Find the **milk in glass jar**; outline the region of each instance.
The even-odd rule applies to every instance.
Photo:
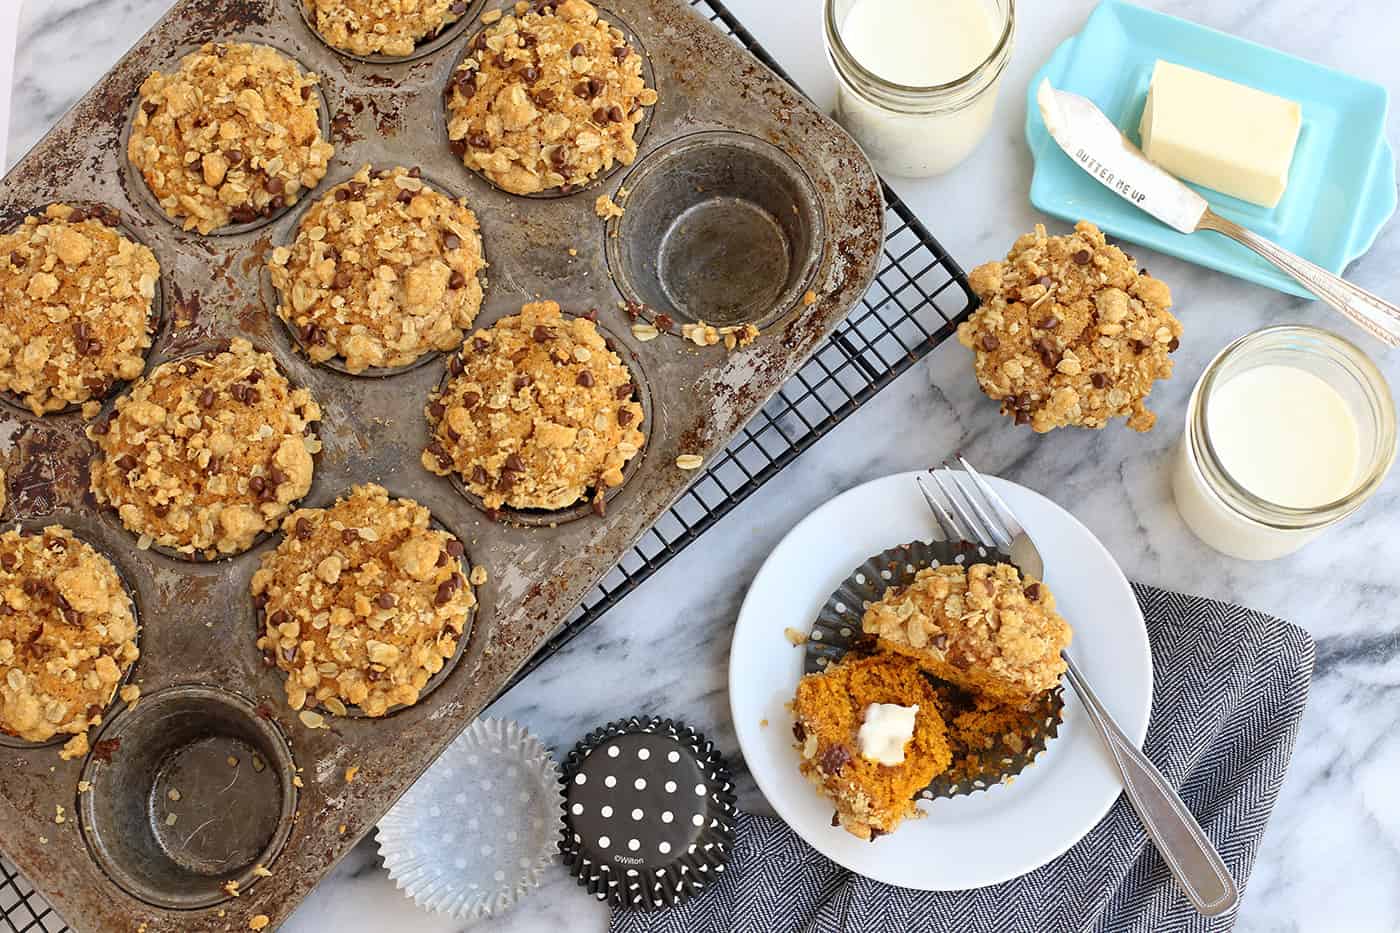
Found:
[[[825,0],[824,30],[828,55],[837,76],[836,118],[853,135],[882,173],[903,177],[927,177],[944,173],[965,159],[987,132],[995,107],[999,82],[1010,55],[1014,31],[1014,0]]]

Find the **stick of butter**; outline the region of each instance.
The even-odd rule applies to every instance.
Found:
[[[1155,65],[1140,128],[1143,154],[1173,175],[1271,209],[1277,205],[1283,194],[1301,125],[1301,109],[1299,103],[1160,59]]]

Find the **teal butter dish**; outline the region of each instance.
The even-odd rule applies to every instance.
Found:
[[[1384,134],[1388,97],[1385,87],[1227,34],[1118,0],[1102,0],[1079,33],[1064,41],[1031,80],[1027,93],[1027,138],[1035,164],[1029,199],[1038,210],[1069,221],[1088,219],[1112,236],[1290,294],[1313,297],[1290,278],[1242,246],[1214,233],[1181,234],[1114,195],[1063,153],[1046,130],[1035,100],[1036,89],[1045,77],[1057,88],[1089,97],[1135,144],[1154,64],[1160,58],[1297,101],[1302,107],[1302,126],[1285,193],[1276,208],[1265,208],[1192,184],[1216,212],[1335,273],[1368,250],[1396,207],[1396,161]]]

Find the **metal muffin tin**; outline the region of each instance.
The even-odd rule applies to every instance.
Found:
[[[132,674],[146,697],[133,710],[111,709],[87,760],[60,761],[55,746],[0,745],[0,846],[78,931],[244,930],[257,914],[280,922],[507,681],[698,473],[676,468],[679,454],[715,455],[856,304],[875,274],[884,238],[880,182],[852,140],[780,79],[677,0],[608,0],[605,15],[639,37],[660,95],[635,163],[568,197],[524,198],[505,194],[462,166],[448,149],[440,93],[487,3],[473,2],[455,39],[405,63],[363,62],[334,51],[307,28],[297,0],[180,0],[0,183],[0,227],[57,200],[107,204],[161,261],[165,316],[147,367],[240,333],[274,355],[290,379],[309,388],[324,409],[314,484],[303,504],[324,507],[357,483],[372,481],[422,502],[490,573],[459,662],[421,703],[379,719],[326,716],[326,728],[310,728],[285,705],[282,676],[259,653],[248,581],[273,539],[238,557],[200,564],[145,551],[86,492],[91,445],[76,412],[44,418],[0,408],[9,501],[3,518],[33,527],[60,522],[111,556],[136,594],[142,655]],[[252,231],[205,237],[182,231],[155,208],[139,177],[127,170],[122,142],[138,87],[151,70],[175,68],[180,52],[210,40],[261,41],[279,48],[321,75],[336,156],[314,199],[365,164],[414,166],[470,201],[492,266],[479,326],[486,326],[537,298],[552,298],[573,314],[595,310],[647,399],[646,445],[605,514],[529,525],[491,520],[449,481],[423,470],[418,457],[429,436],[422,409],[449,356],[388,377],[353,377],[306,361],[271,309],[261,270],[273,246],[288,241],[303,204]],[[764,326],[755,344],[738,352],[696,347],[673,333],[638,342],[620,302],[662,298],[678,322],[709,308]],[[255,752],[267,771],[244,773],[223,792],[214,778]],[[604,225],[592,207],[601,192],[629,206],[622,220]],[[172,826],[161,802],[172,788],[193,804]],[[143,877],[118,879],[102,863],[147,866]],[[737,256],[770,256],[768,275],[745,270]],[[229,879],[240,882],[236,899],[218,890]],[[680,169],[648,174],[664,158]],[[717,230],[741,251],[713,242]],[[217,816],[197,837],[184,833]]]

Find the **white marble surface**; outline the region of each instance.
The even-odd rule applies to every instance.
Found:
[[[595,724],[631,713],[665,713],[702,727],[737,759],[725,691],[727,639],[747,581],[780,536],[817,503],[867,478],[921,466],[958,448],[988,469],[1038,489],[1070,509],[1104,541],[1133,579],[1243,603],[1299,622],[1318,639],[1318,668],[1299,747],[1241,909],[1239,930],[1382,931],[1400,925],[1400,736],[1400,619],[1395,612],[1400,480],[1394,477],[1360,516],[1292,558],[1258,566],[1221,558],[1194,540],[1173,511],[1165,466],[1191,385],[1210,356],[1239,334],[1275,321],[1306,321],[1357,336],[1320,307],[1135,249],[1154,273],[1170,283],[1187,330],[1174,380],[1152,396],[1161,423],[1145,438],[1115,426],[1101,433],[1061,432],[1042,438],[1014,429],[977,393],[965,350],[947,345],[909,372],[491,710],[515,718],[564,751]],[[1031,164],[1022,135],[1024,83],[1059,41],[1078,29],[1092,5],[1088,0],[1023,0],[1016,47],[994,129],[971,161],[941,180],[896,185],[942,242],[967,268],[1000,253],[1037,219],[1026,199]],[[16,159],[166,8],[170,0],[29,0],[22,23],[9,153]],[[1155,7],[1375,80],[1400,92],[1394,5],[1388,0],[1279,0],[1267,3],[1153,0]],[[398,895],[376,863],[372,844],[363,844],[296,913],[285,929],[298,933],[398,930],[444,933],[460,926],[419,912]],[[734,11],[820,102],[830,100],[831,84],[821,52],[818,0],[729,0]],[[490,928],[503,931],[604,930],[606,913],[578,891],[560,868],[542,891]],[[1349,274],[1354,281],[1396,299],[1400,290],[1400,223],[1392,223]],[[742,805],[763,809],[763,800],[744,776]],[[1391,381],[1400,379],[1400,355],[1382,363]],[[1392,111],[1386,133],[1400,142],[1400,118]]]

